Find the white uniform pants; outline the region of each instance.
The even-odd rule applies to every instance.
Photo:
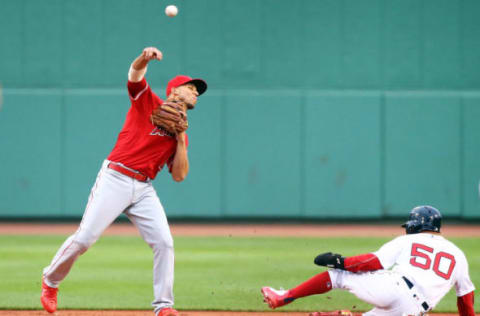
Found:
[[[392,271],[387,271],[383,270],[374,272],[354,273],[342,270],[333,269],[328,271],[332,282],[332,288],[335,288],[347,290],[365,302],[375,306],[376,307],[362,315],[368,316],[388,316],[424,315],[426,312],[421,305],[423,301],[421,293],[415,292],[415,288],[409,289],[405,282],[399,274]]]
[[[106,167],[110,161],[105,160],[94,184],[81,222],[77,231],[67,239],[57,252],[49,266],[44,269],[43,273],[46,284],[52,287],[58,287],[61,281],[66,277],[77,258],[87,250],[91,245],[95,243],[103,232],[120,214],[125,213],[132,222],[138,229],[142,237],[153,250],[153,276],[154,300],[152,304],[156,312],[165,307],[173,306],[174,257],[173,242],[165,213],[151,182],[140,182]]]

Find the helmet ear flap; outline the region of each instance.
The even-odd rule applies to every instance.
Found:
[[[421,232],[419,223],[415,220],[410,220],[401,226],[405,228],[406,234],[415,234]]]

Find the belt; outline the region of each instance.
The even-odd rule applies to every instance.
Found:
[[[121,165],[113,163],[109,163],[107,167],[129,177],[137,180],[142,182],[146,182],[148,179],[148,177],[137,171],[133,171]]]
[[[407,285],[409,289],[412,289],[414,285],[413,284],[409,279],[404,276],[402,276],[403,279]],[[424,309],[426,311],[430,310],[429,309],[429,305],[425,301],[421,303],[421,305]],[[414,294],[414,297],[416,297],[416,294]]]

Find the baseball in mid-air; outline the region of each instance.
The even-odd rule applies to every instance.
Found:
[[[174,5],[168,5],[165,9],[165,14],[170,17],[173,17],[177,15],[178,13],[178,8]]]

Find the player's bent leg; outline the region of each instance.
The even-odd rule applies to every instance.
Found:
[[[296,299],[307,296],[326,293],[332,289],[332,284],[329,273],[325,271],[314,276],[308,280],[289,290],[289,294]]]
[[[372,316],[376,315],[381,316],[385,315],[396,316],[402,316],[403,312],[401,306],[401,300],[404,290],[397,274],[391,271],[380,270],[380,271],[360,273],[354,273],[342,270],[333,269],[328,271],[332,281],[332,287],[349,291],[363,301],[376,307],[363,315]]]
[[[373,309],[367,312],[362,314],[362,316],[387,316],[391,315],[393,316],[396,315],[391,313],[393,312],[387,309],[377,308],[373,308]]]
[[[146,183],[144,186],[141,200],[135,202],[133,206],[128,210],[125,213],[138,229],[142,237],[145,241],[153,250],[153,276],[154,299],[152,305],[156,314],[165,309],[173,307],[174,301],[173,289],[174,277],[174,255],[173,240],[165,213],[156,193],[151,184]]]
[[[83,217],[79,227],[75,234],[69,237],[60,248],[49,266],[44,269],[44,277],[47,282],[56,288],[66,276],[77,259],[82,254],[87,251],[90,246],[95,243],[103,232],[123,211],[128,206],[130,202],[131,189],[122,183],[119,184],[112,175],[105,172],[101,178],[96,182]],[[123,192],[122,197],[111,199],[112,195],[116,192]]]
[[[53,259],[49,266],[46,267],[43,271],[43,280],[49,287],[57,288],[62,280],[64,279],[70,270],[77,258],[89,248],[85,245],[76,241],[75,242],[76,235],[74,234],[67,239],[59,249]]]
[[[365,313],[361,316],[399,316],[412,315],[416,315],[420,316],[425,314],[415,305],[412,301],[409,305],[402,304],[400,303],[393,306],[385,307],[387,308],[382,308],[376,307]]]
[[[327,271],[322,273],[318,274],[306,281],[291,289],[287,291],[281,291],[275,290],[269,287],[264,287],[261,291],[264,297],[264,301],[272,308],[276,308],[290,303],[295,299],[311,295],[322,294],[331,290],[332,286],[330,277]]]
[[[128,182],[128,179],[122,179],[115,175],[112,170],[106,168],[107,161],[105,161],[97,177],[95,184],[92,189],[86,209],[79,228],[74,235],[70,236],[63,244],[57,252],[50,264],[43,271],[43,283],[50,288],[57,289],[60,283],[67,275],[78,257],[85,252],[99,238],[101,234],[123,211],[130,204],[133,181]],[[46,301],[44,293],[45,287],[42,288],[42,306]]]
[[[43,307],[47,312],[52,313],[56,311],[57,307],[57,303],[58,287],[60,283],[66,276],[70,270],[73,264],[79,256],[86,251],[87,247],[74,241],[76,235],[71,235],[60,248],[49,266],[46,267],[43,272],[42,283],[41,302]]]

